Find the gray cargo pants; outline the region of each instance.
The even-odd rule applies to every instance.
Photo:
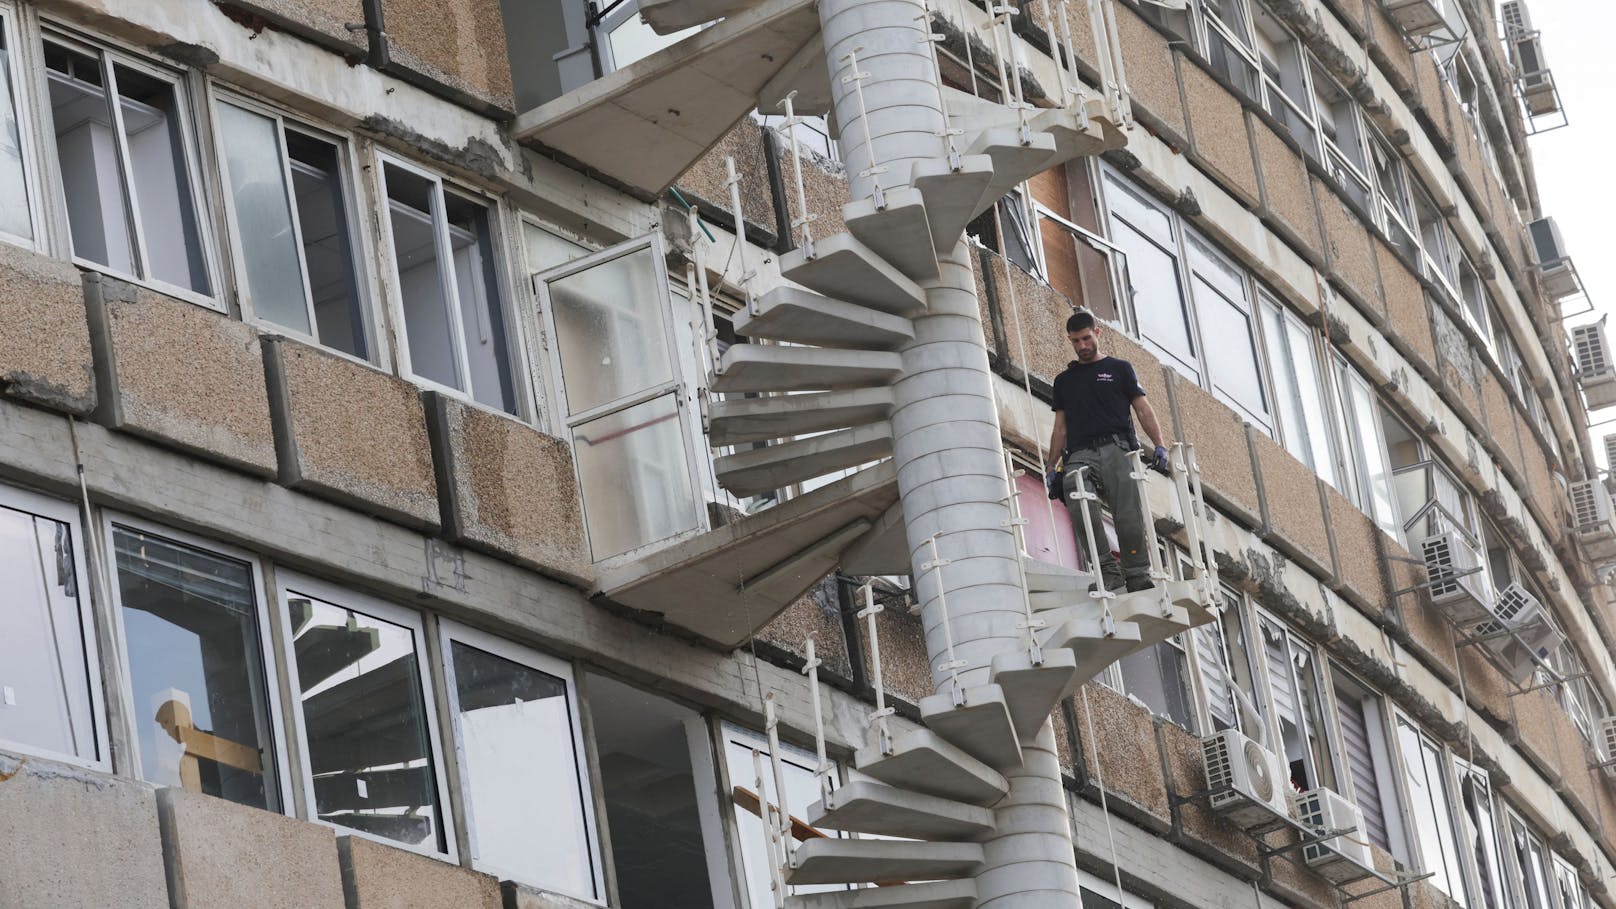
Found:
[[[1133,452],[1116,440],[1104,440],[1090,447],[1068,451],[1064,461],[1063,494],[1078,544],[1086,559],[1089,550],[1082,512],[1085,502],[1071,497],[1077,486],[1079,470],[1086,467],[1084,474],[1088,489],[1096,493],[1111,510],[1121,555],[1120,566],[1105,538],[1099,501],[1090,501],[1090,523],[1096,534],[1095,547],[1100,555],[1100,571],[1107,590],[1146,589],[1152,585],[1139,487],[1130,476],[1137,462]]]

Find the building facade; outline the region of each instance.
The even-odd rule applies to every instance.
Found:
[[[248,905],[606,907],[1340,906],[1574,909],[1616,905],[1616,791],[1604,738],[1614,697],[1611,503],[1585,429],[1611,361],[1534,185],[1528,136],[1563,113],[1523,7],[1454,0],[1029,0],[1013,6],[898,0],[446,0],[0,0],[0,546],[0,907]],[[1070,358],[1063,321],[1078,306],[1106,321],[1105,350],[1131,361],[1176,447],[1176,476],[1144,480],[1161,582],[1179,601],[1089,635],[1049,636],[1087,561],[1040,482],[1052,380]],[[1248,782],[1209,781],[1207,741],[1250,741],[1270,752],[1267,807]],[[942,760],[908,776],[890,759],[921,742]],[[1007,716],[1009,756],[980,736]]]

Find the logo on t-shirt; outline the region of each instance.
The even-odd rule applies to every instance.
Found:
[[[1095,379],[1098,382],[1111,382],[1115,380],[1112,374],[1108,372],[1101,372],[1096,374]]]

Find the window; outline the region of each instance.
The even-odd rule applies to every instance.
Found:
[[[1325,163],[1345,192],[1365,210],[1369,209],[1369,186],[1367,162],[1363,146],[1363,135],[1356,104],[1342,87],[1327,75],[1315,58],[1309,57],[1319,126],[1324,138]]]
[[[1117,661],[1115,678],[1120,681],[1119,690],[1145,704],[1153,713],[1194,732],[1197,725],[1195,703],[1185,635],[1180,634],[1136,651]],[[1179,567],[1178,576],[1188,575],[1187,556],[1164,544],[1163,560],[1170,573],[1175,562]]]
[[[268,682],[263,653],[267,634],[262,611],[258,567],[251,562],[125,522],[115,522],[110,528],[115,576],[114,598],[122,634],[130,715],[138,748],[135,764],[142,779],[273,811],[283,810],[285,798],[276,773],[275,721],[278,711],[275,687]]]
[[[1272,432],[1268,404],[1263,387],[1255,316],[1244,271],[1192,232],[1186,232],[1191,284],[1197,322],[1205,349],[1217,351],[1217,356],[1205,358],[1213,392],[1266,432]]]
[[[704,26],[691,26],[666,35],[659,35],[640,18],[637,0],[622,0],[622,2],[608,4],[603,10],[600,20],[592,29],[603,71],[608,72],[625,67],[698,32]]]
[[[1322,721],[1324,715],[1317,661],[1309,644],[1266,616],[1258,620],[1265,667],[1273,706],[1271,727],[1278,737],[1270,746],[1282,749],[1290,768],[1291,781],[1300,792],[1326,786],[1335,787],[1326,729]]]
[[[1228,586],[1220,585],[1223,608],[1215,621],[1198,626],[1190,631],[1210,728],[1217,731],[1235,728],[1254,736],[1255,730],[1245,729],[1236,691],[1243,692],[1259,710],[1263,709],[1260,698],[1256,697],[1255,671],[1244,625],[1245,608],[1242,594]]]
[[[304,785],[308,803],[317,819],[363,835],[424,853],[453,855],[453,845],[445,830],[446,798],[437,768],[441,768],[435,713],[429,697],[423,627],[418,614],[313,580],[284,574],[281,589],[282,615],[293,693],[298,700],[297,721],[304,752]]]
[[[759,815],[758,784],[754,752],[761,764],[763,803],[779,808],[781,804],[775,785],[769,747],[765,736],[727,724],[723,726],[725,762],[736,824],[735,836],[741,860],[743,884],[751,909],[771,909],[774,905],[762,822]],[[808,807],[821,799],[819,782],[814,773],[818,757],[812,753],[781,744],[781,773],[786,789],[785,811],[793,818],[806,818]],[[842,885],[799,886],[788,888],[788,894],[796,895],[849,889]],[[832,783],[836,778],[835,762],[830,762]]]
[[[1395,148],[1377,132],[1370,135],[1370,149],[1376,182],[1379,205],[1377,219],[1395,246],[1411,256],[1418,256],[1418,243],[1410,226],[1415,223],[1411,194],[1404,164]]]
[[[145,66],[101,50],[53,36],[43,43],[57,152],[75,258],[200,300],[213,296],[199,204],[186,92],[175,74]]]
[[[1406,858],[1407,853],[1387,735],[1383,703],[1380,697],[1332,665],[1331,672],[1340,738],[1340,752],[1343,782],[1349,784],[1347,791],[1364,816],[1364,831],[1369,840],[1395,856]]]
[[[106,766],[105,723],[96,646],[76,511],[69,505],[0,486],[0,579],[7,632],[0,636],[0,747],[102,768]]]
[[[1106,200],[1108,204],[1111,238],[1123,252],[1129,306],[1138,336],[1196,384],[1200,384],[1196,343],[1193,337],[1188,302],[1181,291],[1177,235],[1172,214],[1108,169],[1105,173]]]
[[[1214,69],[1228,78],[1238,90],[1255,99],[1259,93],[1258,71],[1250,30],[1250,19],[1245,0],[1203,0],[1203,9],[1205,13],[1207,56]]]
[[[730,888],[729,872],[723,859],[711,749],[706,723],[695,713],[661,698],[601,676],[590,675],[585,678],[585,699],[589,707],[600,770],[599,782],[605,802],[621,909],[660,909],[674,905],[686,909],[724,909],[731,900],[714,895]]]
[[[1451,797],[1441,747],[1400,715],[1397,719],[1397,732],[1415,844],[1422,870],[1432,872],[1431,883],[1462,906],[1468,906],[1469,902],[1452,811],[1454,801]]]
[[[1265,337],[1280,438],[1287,450],[1337,489],[1344,488],[1337,463],[1325,382],[1316,334],[1299,316],[1282,306],[1264,291],[1260,291],[1265,327]]]
[[[15,45],[11,30],[13,21],[7,10],[0,10],[0,236],[30,244],[34,237],[33,224],[36,216],[28,176],[34,163],[29,152],[28,119],[20,109],[22,92],[14,90],[14,78],[11,68],[11,50]]]
[[[576,697],[568,665],[496,637],[443,620],[441,627],[444,667],[473,866],[497,875],[592,901],[604,899]]]
[[[1376,394],[1366,379],[1345,361],[1338,359],[1337,366],[1342,408],[1342,431],[1347,450],[1353,459],[1349,467],[1351,498],[1386,532],[1401,539],[1402,531],[1392,484],[1392,468],[1387,455],[1387,442],[1382,436],[1381,414]]]
[[[1457,245],[1444,219],[1429,195],[1421,188],[1414,195],[1414,211],[1423,254],[1424,271],[1428,277],[1450,287],[1457,282],[1457,271],[1455,260]]]
[[[1460,812],[1465,823],[1461,825],[1472,864],[1477,870],[1481,898],[1479,905],[1485,909],[1505,909],[1513,903],[1505,897],[1508,875],[1503,862],[1502,848],[1489,780],[1485,772],[1471,764],[1455,758],[1454,764],[1461,797]]]
[[[1255,33],[1264,86],[1263,105],[1291,134],[1306,154],[1315,154],[1316,138],[1305,64],[1299,42],[1265,7],[1259,5],[1254,12]]]
[[[499,0],[517,112],[530,110],[590,82],[597,76],[592,50],[592,41],[586,23],[588,12],[586,3],[573,0],[566,2],[534,3],[529,0]]]
[[[365,317],[355,265],[350,206],[352,191],[346,176],[346,154],[340,143],[286,122],[284,118],[239,101],[220,101],[216,106],[220,155],[225,171],[227,210],[231,218],[244,311],[297,335],[363,359],[369,355]]]
[[[658,238],[654,234],[569,263],[535,279],[542,305],[553,325],[554,355],[561,378],[559,408],[570,428],[591,548],[597,562],[699,527],[691,435],[683,425],[690,409],[681,404],[684,394],[668,313],[672,310]]]
[[[1525,909],[1555,909],[1550,894],[1552,886],[1549,875],[1548,851],[1540,839],[1533,834],[1519,816],[1511,811],[1507,813],[1509,839]]]
[[[396,281],[406,342],[401,358],[409,375],[467,396],[480,403],[519,416],[513,325],[497,273],[497,247],[491,210],[482,203],[446,188],[440,179],[393,160],[382,159]]]
[[[1481,278],[1467,256],[1461,256],[1459,264],[1458,299],[1470,323],[1484,341],[1490,342],[1490,322],[1487,301]]]
[[[1588,909],[1589,903],[1586,892],[1581,884],[1576,870],[1556,855],[1553,859],[1553,864],[1556,887],[1560,900],[1561,909]]]

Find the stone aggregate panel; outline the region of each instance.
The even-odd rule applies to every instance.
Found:
[[[1023,271],[1005,259],[994,257],[993,302],[997,309],[1005,336],[1003,342],[1012,362],[1027,368],[1033,377],[1048,383],[1067,367],[1074,356],[1065,328],[1065,322],[1074,311],[1072,303],[1062,294]]]
[[[1314,177],[1313,182],[1315,200],[1319,210],[1329,271],[1342,291],[1362,307],[1375,314],[1384,313],[1384,306],[1380,298],[1379,280],[1367,230],[1356,212],[1322,178]]]
[[[909,615],[906,610],[889,608],[877,615],[877,628],[884,686],[889,697],[895,696],[913,705],[934,692],[930,663],[926,652],[923,629],[919,617]],[[873,667],[868,642],[862,640],[867,677],[873,681]]]
[[[1382,538],[1386,535],[1373,520],[1343,495],[1326,485],[1323,489],[1334,551],[1338,592],[1368,614],[1377,615],[1385,610],[1389,598],[1382,565]]]
[[[1429,305],[1424,287],[1419,278],[1385,242],[1377,239],[1375,243],[1375,252],[1384,293],[1389,330],[1411,362],[1426,376],[1435,376],[1436,353],[1430,318]]]
[[[267,22],[270,26],[307,37],[349,54],[361,54],[367,50],[365,31],[349,29],[346,25],[366,22],[363,0],[234,0],[231,4],[238,12],[224,13],[249,28],[257,29]]]
[[[1261,520],[1260,499],[1245,425],[1238,415],[1208,392],[1173,373],[1171,377],[1174,433],[1179,440],[1194,444],[1206,491],[1248,524],[1255,525]],[[1156,410],[1159,420],[1164,415],[1159,405]]]
[[[426,395],[427,418],[432,441],[445,529],[450,537],[512,559],[550,575],[588,585],[594,572],[585,534],[579,488],[568,444],[517,420],[438,393]]]
[[[850,200],[850,189],[842,164],[818,156],[805,154],[802,159],[802,172],[807,210],[816,217],[811,227],[816,238],[829,237],[846,230],[842,209]],[[782,161],[783,165],[789,167],[789,161]],[[790,195],[795,196],[794,187]]]
[[[47,907],[119,907],[123,909],[166,909],[170,907],[155,792],[149,785],[41,760],[0,754],[0,869],[0,909],[43,909]]]
[[[263,342],[268,380],[277,422],[277,444],[282,482],[414,527],[435,529],[439,522],[439,506],[431,451],[420,393],[414,385],[368,366],[288,339],[268,338]]]
[[[1101,684],[1087,684],[1075,699],[1077,734],[1083,765],[1083,782],[1090,787],[1104,786],[1112,809],[1157,832],[1168,831],[1172,820],[1164,770],[1157,751],[1155,719],[1147,709]]]
[[[1517,416],[1521,429],[1527,486],[1523,491],[1528,504],[1532,507],[1545,538],[1551,545],[1557,542],[1561,535],[1562,519],[1561,494],[1548,465],[1552,454],[1537,444],[1536,438],[1528,428],[1531,424],[1530,418],[1518,412]]]
[[[473,101],[503,111],[513,111],[513,87],[500,0],[379,0],[390,65],[402,68],[441,84]]]
[[[806,595],[795,601],[756,634],[759,640],[802,658],[806,659],[806,639],[814,638],[816,657],[824,663],[819,672],[833,674],[844,679],[851,678],[851,666],[847,641],[839,612],[835,581],[829,578]]]
[[[158,792],[162,831],[174,909],[244,906],[296,906],[302,909],[344,909],[344,896],[333,829],[201,794],[170,788]]]
[[[274,476],[276,459],[259,335],[251,327],[208,309],[98,274],[85,276],[85,293],[97,371],[98,419],[110,427],[132,432],[252,473]]]
[[[1556,739],[1554,714],[1562,710],[1545,688],[1515,696],[1511,700],[1513,718],[1510,730],[1506,734],[1513,734],[1518,749],[1553,783],[1557,778],[1560,765]]]
[[[1562,708],[1549,712],[1550,723],[1553,727],[1558,758],[1558,770],[1562,783],[1561,790],[1585,824],[1598,825],[1597,797],[1593,790],[1596,782],[1588,766],[1598,762],[1596,755],[1591,751],[1570,716]]]
[[[1268,879],[1267,888],[1290,904],[1302,907],[1331,907],[1337,904],[1337,891],[1335,886],[1301,863],[1299,850],[1292,850],[1267,859]],[[1299,838],[1295,832],[1285,831],[1267,836],[1270,846],[1295,844]]]
[[[1454,161],[1450,162],[1450,169],[1456,170],[1455,175],[1465,187],[1470,201],[1477,215],[1485,225],[1491,218],[1492,213],[1489,207],[1486,183],[1491,180],[1491,172],[1484,158],[1480,141],[1466,118],[1460,118],[1455,124],[1453,139],[1456,155]]]
[[[1515,689],[1512,684],[1480,651],[1479,646],[1461,648],[1459,656],[1459,666],[1464,678],[1466,693],[1470,705],[1495,724],[1506,724],[1512,720],[1510,698]]]
[[[769,182],[763,127],[750,117],[745,117],[721,138],[716,146],[700,158],[674,183],[692,204],[699,200],[724,213],[726,224],[732,221],[726,158],[733,158],[738,176],[742,211],[750,231],[761,231],[770,245],[777,242],[777,222],[773,196]],[[782,166],[790,167],[790,148],[781,141]],[[812,225],[815,236],[822,237],[822,217]],[[793,236],[793,245],[800,238]]]
[[[1256,461],[1262,485],[1262,499],[1265,509],[1264,519],[1269,540],[1311,569],[1326,576],[1334,574],[1327,520],[1316,473],[1263,433],[1253,431],[1252,435]]]
[[[1411,92],[1416,80],[1412,56],[1400,31],[1378,3],[1370,3],[1367,16],[1372,49],[1380,59],[1383,71],[1399,90]]]
[[[1181,144],[1186,128],[1183,103],[1175,70],[1175,57],[1165,36],[1130,9],[1119,6],[1116,10],[1117,26],[1124,63],[1135,106],[1144,110],[1171,134],[1167,137],[1171,144]]]
[[[342,885],[349,909],[503,909],[503,899],[498,879],[469,869],[355,836],[343,836],[338,840]]]
[[[1261,195],[1243,108],[1240,100],[1196,64],[1187,59],[1180,60],[1180,74],[1189,122],[1192,146],[1197,156],[1234,195],[1249,206],[1255,205]]]
[[[1304,257],[1317,266],[1324,261],[1317,205],[1313,196],[1305,159],[1268,125],[1253,114],[1247,113],[1254,137],[1265,218],[1300,249]]]
[[[1189,798],[1208,790],[1200,738],[1189,731],[1170,724],[1161,724],[1159,732],[1168,788],[1172,796],[1185,799],[1175,807],[1174,839],[1186,849],[1236,875],[1248,879],[1256,879],[1261,874],[1261,859],[1254,840],[1233,824],[1212,811],[1204,798]]]
[[[1490,367],[1484,367],[1482,377],[1482,399],[1487,425],[1487,435],[1486,439],[1502,457],[1506,465],[1515,476],[1521,476],[1523,459],[1521,441],[1517,434],[1514,402],[1504,384],[1492,371]]]
[[[1415,54],[1412,58],[1416,78],[1415,83],[1420,106],[1425,112],[1435,132],[1435,139],[1439,151],[1444,147],[1451,148],[1454,141],[1454,114],[1449,104],[1449,91],[1438,70],[1433,56],[1429,54]]]
[[[504,901],[503,905],[504,909],[597,909],[598,904],[586,902],[565,896],[531,889],[512,882],[506,881],[501,884]]]
[[[1409,646],[1432,671],[1451,684],[1457,682],[1457,665],[1455,661],[1453,627],[1439,608],[1431,604],[1424,590],[1402,596],[1398,602],[1398,613],[1401,624],[1409,639]]]
[[[1164,433],[1172,433],[1173,417],[1167,383],[1168,370],[1154,356],[1135,340],[1120,331],[1107,328],[1102,334],[1099,344],[1101,353],[1128,361],[1133,367],[1147,398],[1150,402]],[[1070,352],[1067,357],[1068,363],[1072,357]]]
[[[1469,338],[1458,326],[1459,317],[1441,305],[1431,310],[1434,342],[1436,346],[1439,377],[1444,399],[1466,422],[1473,430],[1480,431],[1484,425],[1481,408],[1480,373],[1482,369],[1480,359]]]
[[[6,327],[0,333],[0,393],[57,410],[82,415],[88,415],[96,406],[96,386],[82,280],[78,269],[67,262],[7,244],[0,244],[0,323]]]

